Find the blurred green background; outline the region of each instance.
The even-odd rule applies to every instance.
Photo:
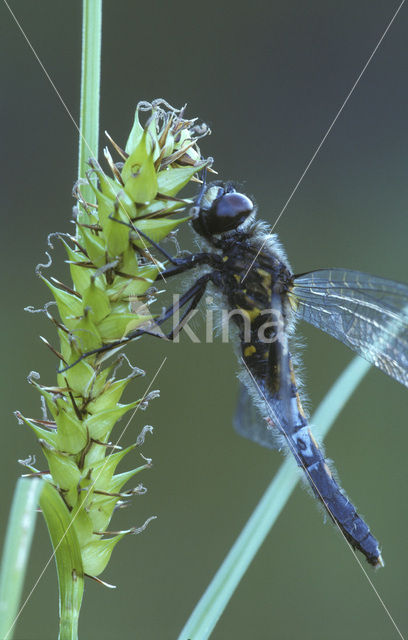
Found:
[[[399,4],[372,0],[347,2],[290,0],[239,2],[112,2],[104,1],[101,127],[124,145],[137,101],[162,97],[178,107],[188,102],[188,116],[198,116],[210,124],[214,134],[202,143],[203,154],[214,156],[221,178],[238,180],[255,197],[261,216],[273,223]],[[80,625],[81,638],[141,638],[149,640],[174,639],[283,459],[238,437],[230,426],[236,398],[236,361],[229,344],[195,345],[185,338],[178,346],[145,339],[127,349],[132,361],[147,370],[147,378],[135,382],[129,397],[141,396],[164,357],[168,358],[155,384],[162,394],[128,429],[125,442],[130,443],[145,423],[156,426],[142,451],[154,461],[154,469],[141,477],[149,492],[116,517],[116,528],[140,525],[151,514],[159,516],[144,534],[121,542],[102,578],[117,585],[115,592],[88,582]],[[4,531],[15,480],[22,471],[16,460],[40,452],[29,430],[16,424],[12,411],[39,416],[38,396],[24,381],[30,369],[40,371],[44,385],[55,380],[55,360],[37,339],[40,333],[55,339],[43,316],[24,313],[23,306],[41,306],[50,296],[34,273],[35,264],[43,262],[48,232],[71,230],[71,190],[77,171],[77,133],[3,3],[1,7],[2,253],[2,341],[1,536]],[[404,6],[277,226],[295,272],[330,266],[345,266],[407,282],[408,114],[407,51],[408,7]],[[327,523],[306,491],[298,487],[212,635],[217,640],[253,638],[259,639],[394,638],[398,636],[359,566],[335,529]],[[334,459],[344,487],[381,541],[386,567],[378,573],[363,565],[404,634],[407,629],[407,391],[377,371],[370,372],[325,441],[327,454]],[[74,117],[78,117],[80,64],[81,2],[19,0],[11,6]],[[304,378],[311,407],[315,407],[352,356],[347,349],[313,328],[299,327],[306,341]],[[56,638],[58,585],[52,564],[35,590],[20,620],[15,638],[28,640]],[[46,529],[40,517],[26,587],[27,594],[51,553]],[[56,249],[53,275],[64,278],[63,253]],[[183,248],[194,249],[193,235],[187,227],[180,235]]]

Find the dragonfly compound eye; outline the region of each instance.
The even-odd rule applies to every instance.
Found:
[[[246,195],[234,191],[223,194],[214,201],[210,209],[204,212],[205,220],[205,225],[208,231],[212,234],[223,233],[235,229],[244,222],[247,217],[253,212],[254,206],[252,202]]]

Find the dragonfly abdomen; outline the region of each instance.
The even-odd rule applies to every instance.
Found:
[[[311,433],[309,428],[305,427],[289,437],[297,461],[304,471],[308,481],[315,495],[324,506],[331,518],[338,526],[352,547],[357,549],[365,555],[369,563],[375,566],[383,566],[383,563],[378,542],[371,533],[369,527],[358,514],[354,506],[344,494],[332,474],[325,459]]]

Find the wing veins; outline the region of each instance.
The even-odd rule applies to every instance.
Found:
[[[408,286],[374,277],[358,272],[343,270],[321,270],[295,277],[293,291],[288,295],[293,295],[296,302],[296,316],[307,321],[338,339],[388,374],[408,386]]]

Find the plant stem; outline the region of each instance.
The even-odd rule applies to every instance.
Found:
[[[88,161],[89,157],[98,158],[99,130],[100,75],[101,59],[102,12],[102,0],[83,0],[82,54],[81,77],[80,122],[79,147],[78,178],[84,178],[87,170],[89,170]],[[95,200],[92,190],[88,185],[84,185],[82,192],[88,202]]]
[[[102,0],[83,0],[82,47],[79,145],[78,178],[84,178],[88,167],[88,160],[90,156],[98,158],[99,132],[99,116],[101,61],[102,9]],[[64,532],[58,530],[58,525],[62,522],[61,517],[52,520],[52,511],[47,514],[47,497],[43,496],[43,508],[56,554],[59,582],[60,628],[59,636],[60,640],[73,640],[77,638],[78,632],[78,619],[83,593],[83,583],[81,554],[77,546],[76,538],[72,529],[67,535],[66,529],[70,521],[65,522]],[[87,201],[92,202],[96,199],[89,185],[83,185],[82,193]],[[57,496],[51,495],[52,487],[47,487],[50,501],[57,500]],[[85,222],[86,212],[80,211],[80,219]]]

